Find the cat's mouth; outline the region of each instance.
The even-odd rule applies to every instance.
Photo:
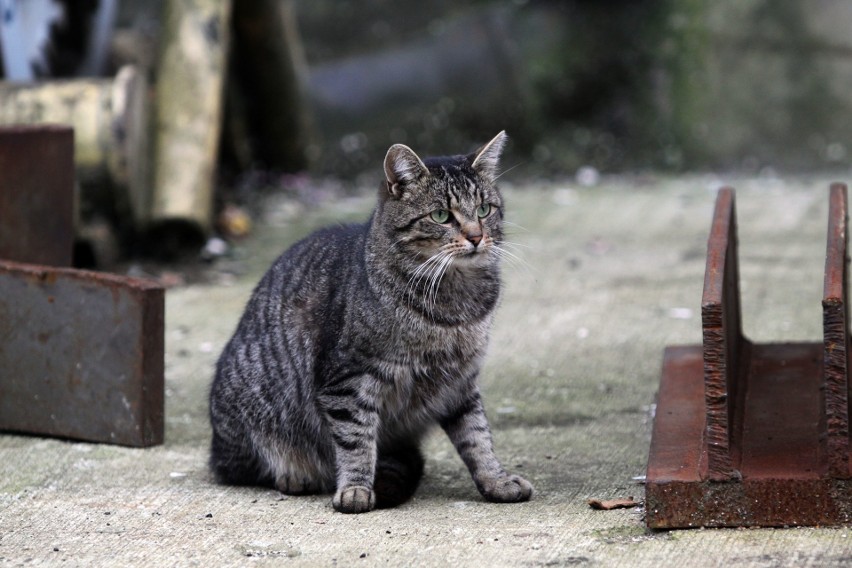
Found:
[[[426,271],[426,269],[449,270],[456,268],[481,265],[491,259],[492,246],[483,241],[474,246],[470,243],[457,242],[430,250],[423,250],[419,256],[422,263],[420,271]]]
[[[454,261],[466,264],[480,264],[489,258],[488,251],[489,253],[488,247],[481,245],[474,247],[466,248],[457,252],[454,256]]]

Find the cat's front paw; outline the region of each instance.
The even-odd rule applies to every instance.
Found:
[[[337,491],[333,498],[332,503],[335,510],[342,513],[355,514],[368,512],[374,509],[376,500],[374,491],[370,488],[362,486],[347,486]]]
[[[504,474],[505,475],[479,481],[477,485],[480,492],[487,501],[499,503],[510,503],[521,502],[529,500],[533,493],[533,488],[530,482],[520,476]]]

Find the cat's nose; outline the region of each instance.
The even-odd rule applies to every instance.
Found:
[[[470,234],[466,235],[467,240],[473,244],[474,246],[478,246],[482,239],[482,234],[480,233],[478,234]]]

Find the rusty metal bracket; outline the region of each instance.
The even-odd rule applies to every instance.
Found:
[[[743,335],[741,322],[734,189],[724,187],[718,194],[709,241],[702,306],[703,346],[669,346],[665,351],[646,478],[646,524],[651,528],[681,528],[707,526],[834,525],[852,523],[852,477],[849,446],[849,311],[847,301],[847,234],[848,214],[846,185],[837,183],[831,185],[823,306],[824,342],[816,343],[753,344]]]
[[[5,430],[135,446],[149,446],[164,442],[164,291],[161,285],[140,279],[69,269],[73,240],[73,133],[68,127],[32,126],[0,128],[0,254],[14,260],[0,260],[0,430]]]

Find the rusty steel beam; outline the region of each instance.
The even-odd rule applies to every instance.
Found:
[[[162,443],[164,434],[163,366],[164,291],[161,286],[144,280],[86,271],[30,265],[0,260],[0,429],[132,446],[149,446]]]
[[[825,340],[821,343],[752,344],[742,335],[736,251],[736,221],[733,190],[726,188],[719,192],[708,249],[702,310],[703,344],[699,346],[678,346],[666,348],[646,477],[646,524],[652,528],[682,528],[704,526],[834,525],[852,523],[852,483],[849,464],[849,338],[847,294],[847,186],[833,183],[831,188],[823,306]]]
[[[0,430],[12,431],[134,446],[147,446],[162,443],[164,435],[163,365],[164,293],[162,286],[137,279],[72,269],[74,194],[74,132],[66,126],[0,126],[0,345]]]
[[[74,179],[74,141],[73,130],[66,126],[42,126],[0,126],[0,258],[16,261],[55,266],[71,266],[73,243]]]

